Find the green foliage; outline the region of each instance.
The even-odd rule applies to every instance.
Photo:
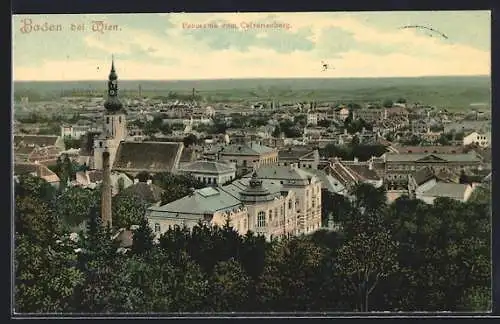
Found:
[[[154,235],[146,217],[143,216],[137,224],[139,227],[133,231],[133,240],[132,251],[136,254],[144,254],[153,251],[153,245]]]
[[[115,232],[100,225],[99,191],[70,188],[57,195],[47,183],[33,177],[21,177],[16,187],[15,236],[16,312],[141,312],[242,311],[380,311],[384,310],[425,311],[443,310],[484,311],[491,307],[490,201],[478,199],[463,203],[448,199],[436,199],[433,206],[404,196],[387,205],[385,191],[362,183],[352,189],[350,198],[324,194],[322,205],[340,227],[339,231],[321,230],[307,236],[279,238],[269,242],[251,232],[239,233],[231,228],[229,220],[221,228],[200,222],[191,229],[175,226],[164,232],[155,245],[152,231],[139,203],[130,197],[118,195],[114,200],[114,224],[138,224],[131,250],[125,253],[118,251],[118,244],[111,239]],[[199,185],[194,178],[165,173],[153,176],[153,181],[164,188],[173,187],[169,194]],[[58,220],[68,219],[77,224],[79,219],[87,219],[87,227],[80,234],[78,243],[66,239],[68,228],[59,229]]]
[[[70,149],[79,149],[81,146],[81,140],[68,137],[65,137],[64,140],[65,147],[67,150]]]
[[[191,194],[193,189],[199,189],[205,187],[205,185],[190,175],[176,174],[166,172],[164,173],[158,173],[153,176],[153,183],[161,187],[164,191],[162,195],[162,204],[166,204]]]
[[[146,203],[139,198],[127,193],[120,193],[112,198],[112,208],[113,226],[117,228],[129,228],[133,225],[139,225],[143,219],[146,212]]]
[[[100,207],[100,190],[94,190],[77,187],[69,187],[57,197],[55,208],[57,217],[63,227],[69,230],[86,223],[88,219],[92,207]]]
[[[185,147],[187,147],[191,146],[197,142],[197,138],[194,134],[190,134],[183,138],[183,143]]]
[[[30,240],[28,236],[24,235],[16,235],[15,264],[15,310],[19,313],[50,313],[67,312],[72,310],[72,300],[76,287],[84,282],[84,274],[75,267],[76,254],[72,249],[60,244],[54,244],[44,247]]]
[[[209,281],[209,290],[210,298],[212,301],[212,311],[216,312],[239,311],[245,310],[249,297],[250,279],[239,262],[231,258],[229,261],[221,261],[216,264],[212,275]]]
[[[298,123],[293,122],[289,120],[284,120],[279,123],[279,133],[284,133],[285,137],[288,138],[294,138],[302,136],[302,130]],[[304,125],[305,123],[304,119],[302,119],[304,121]],[[275,132],[277,132],[276,130],[275,128]]]

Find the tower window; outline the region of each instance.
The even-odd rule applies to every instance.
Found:
[[[102,148],[103,146],[103,142],[99,142],[99,147]]]
[[[154,227],[155,225],[155,232],[157,233],[161,231],[161,228],[159,223],[155,223]]]
[[[265,227],[266,225],[266,215],[264,211],[260,211],[258,214],[257,221],[257,227]]]
[[[106,123],[109,124],[110,120],[108,116],[106,119]]]
[[[122,121],[122,119],[120,115],[119,117],[119,123],[123,122]]]

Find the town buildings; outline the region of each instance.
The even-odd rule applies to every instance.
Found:
[[[475,132],[473,132],[463,137],[463,145],[465,146],[473,144],[484,148],[484,147],[488,147],[490,144],[491,135]]]
[[[278,162],[278,149],[268,147],[256,142],[248,142],[250,143],[234,144],[230,144],[216,147],[204,153],[205,157],[208,159],[217,161],[220,160],[232,163],[235,163],[237,170],[237,174],[240,175],[248,173],[254,169],[263,166],[275,164]]]
[[[475,152],[465,153],[459,153],[444,154],[436,153],[404,153],[400,154],[394,153],[387,153],[384,155],[385,167],[384,174],[385,182],[389,188],[401,186],[406,187],[408,180],[408,175],[413,172],[417,171],[426,167],[431,167],[436,170],[446,169],[457,170],[465,170],[477,168],[482,164],[481,158]]]
[[[236,166],[232,163],[226,163],[215,161],[211,161],[203,160],[184,164],[177,169],[179,173],[189,174],[198,180],[206,185],[211,186],[215,186],[223,184],[233,180],[236,176]]]

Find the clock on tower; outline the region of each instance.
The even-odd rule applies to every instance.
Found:
[[[111,70],[109,75],[108,82],[108,97],[104,105],[107,111],[115,113],[119,111],[123,113],[123,106],[118,97],[118,90],[117,79],[118,77],[115,70],[114,64],[114,60],[112,60]]]

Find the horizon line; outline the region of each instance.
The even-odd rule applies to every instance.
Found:
[[[491,77],[491,74],[479,74],[475,75],[434,75],[412,76],[378,76],[356,77],[243,77],[211,78],[187,79],[135,79],[119,78],[118,81],[208,81],[241,80],[276,80],[311,79],[326,80],[357,79],[393,79],[397,78],[408,79],[422,78],[445,77],[453,78],[454,77]],[[16,82],[106,82],[108,79],[73,79],[69,80],[13,80],[14,84]]]

